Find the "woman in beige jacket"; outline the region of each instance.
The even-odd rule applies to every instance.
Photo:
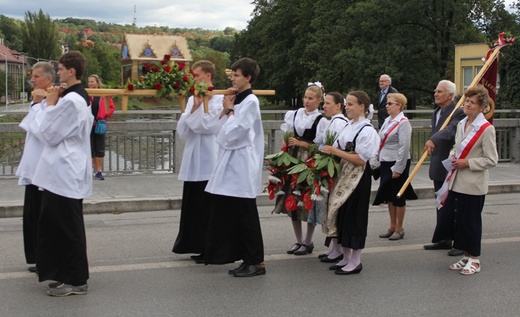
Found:
[[[488,169],[496,166],[498,159],[495,131],[494,127],[485,119],[484,114],[489,108],[489,96],[487,91],[483,86],[479,85],[465,91],[464,112],[468,116],[458,123],[454,147],[448,160],[445,164],[450,169],[444,185],[437,193],[437,200],[438,208],[442,207],[439,220],[432,241],[436,242],[452,238],[454,242],[453,248],[464,250],[463,258],[449,267],[452,270],[456,270],[465,275],[471,275],[481,271],[479,258],[481,250],[482,224],[481,214],[488,189]]]

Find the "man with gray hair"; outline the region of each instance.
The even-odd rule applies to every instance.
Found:
[[[16,176],[19,178],[18,185],[25,186],[25,190],[23,212],[23,227],[24,249],[27,264],[36,264],[37,230],[37,224],[40,214],[42,195],[42,191],[36,186],[32,182],[35,170],[41,156],[44,145],[34,134],[28,131],[26,136],[23,154],[19,165],[16,171]],[[45,101],[46,89],[52,86],[55,76],[55,71],[52,64],[45,62],[38,62],[32,66],[31,77],[30,81],[33,87],[32,100],[28,114],[24,118],[19,125],[23,129],[27,130],[31,122],[35,119],[36,114],[46,108]],[[37,265],[29,267],[29,271],[37,273]]]
[[[391,77],[386,74],[382,74],[379,79],[379,86],[381,90],[379,96],[377,109],[378,111],[378,123],[379,123],[378,127],[381,128],[381,127],[388,115],[386,108],[387,96],[388,93],[397,93],[397,90],[391,86],[392,82]]]
[[[457,109],[446,127],[442,131],[440,128],[455,108],[456,104],[455,100],[456,85],[452,82],[448,80],[441,80],[435,89],[434,96],[436,106],[432,115],[431,123],[432,131],[430,139],[426,141],[424,150],[428,152],[430,157],[429,178],[433,180],[435,193],[441,188],[448,172],[443,166],[442,161],[447,158],[454,144],[456,131],[458,122],[465,117],[465,115],[462,108]],[[447,253],[451,256],[458,256],[463,254],[462,250],[453,249],[451,240],[447,240],[425,245],[424,250],[452,249]],[[437,209],[437,222],[439,218],[439,209]]]

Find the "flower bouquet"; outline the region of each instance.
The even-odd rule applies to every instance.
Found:
[[[270,175],[268,179],[267,190],[270,200],[274,199],[276,195],[283,195],[286,193],[281,189],[285,187],[284,185],[289,183],[288,169],[293,166],[299,163],[298,159],[289,153],[288,139],[295,135],[291,132],[286,132],[284,136],[284,142],[279,152],[269,155],[265,157]]]
[[[312,145],[309,149],[309,158],[303,163],[295,166],[289,170],[289,174],[297,175],[296,180],[297,184],[304,187],[303,193],[310,193],[311,200],[320,200],[324,198],[324,194],[328,194],[331,191],[334,184],[334,177],[339,173],[340,169],[339,158],[331,154],[319,153],[316,145]],[[327,131],[325,137],[325,145],[333,145],[337,137],[337,133],[335,132]]]
[[[288,172],[291,176],[291,188],[293,189],[292,193],[286,198],[285,206],[287,210],[296,210],[298,206],[302,206],[307,210],[311,210],[313,204],[312,200],[316,200],[312,190],[312,185],[315,181],[315,176],[314,172],[316,160],[315,161],[315,156],[318,150],[316,144],[311,144],[308,149],[308,156],[305,161],[295,165],[288,170]]]

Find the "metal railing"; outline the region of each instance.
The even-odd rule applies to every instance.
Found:
[[[167,120],[141,120],[122,122],[110,122],[106,138],[106,151],[103,171],[109,174],[161,173],[170,173],[175,171],[181,160],[184,142],[176,137],[176,120],[169,119]],[[14,176],[16,168],[20,161],[25,140],[25,132],[19,128],[17,123],[0,123],[0,176]],[[496,130],[497,149],[500,162],[509,162],[518,160],[520,129],[520,119],[496,119],[494,123]],[[424,143],[430,136],[429,119],[411,119],[413,129],[411,144],[412,162],[417,162],[423,152]],[[273,153],[279,150],[283,134],[279,129],[282,120],[267,120],[263,122],[265,137],[265,154]]]

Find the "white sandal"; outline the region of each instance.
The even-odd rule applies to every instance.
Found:
[[[463,269],[466,265],[468,261],[469,257],[465,256],[457,262],[453,264],[452,263],[449,267],[450,270],[459,270],[459,271]]]
[[[481,268],[479,259],[477,259],[469,258],[468,261],[464,267],[460,272],[460,274],[465,275],[472,275],[476,273],[480,272]]]

